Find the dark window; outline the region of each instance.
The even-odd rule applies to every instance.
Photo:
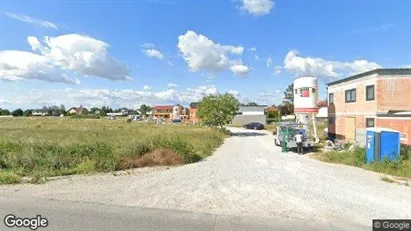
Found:
[[[366,118],[366,127],[373,127],[375,126],[374,122],[375,124],[375,119],[373,118]]]
[[[333,104],[334,102],[334,94],[333,93],[329,93],[329,104]]]
[[[345,101],[346,103],[351,102],[356,102],[356,89],[349,89],[351,90],[346,90],[345,93]]]
[[[328,120],[329,124],[334,124],[335,122],[335,118],[333,117],[329,117]]]
[[[373,85],[369,85],[371,86],[366,86],[366,101],[370,101],[375,99],[375,86]]]
[[[295,94],[298,94],[298,90],[296,88],[295,90]]]
[[[315,93],[315,88],[312,88],[312,93]]]

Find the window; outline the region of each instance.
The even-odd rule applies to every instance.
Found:
[[[366,127],[374,127],[375,125],[375,119],[373,118],[366,118]]]
[[[315,88],[312,88],[312,93],[315,93]]]
[[[333,117],[329,117],[328,119],[328,123],[331,125],[335,123],[335,118]]]
[[[370,86],[366,86],[366,101],[371,101],[375,99],[375,86],[373,85],[368,85]]]
[[[295,90],[295,94],[298,94],[298,90],[296,88]]]
[[[345,102],[347,103],[352,102],[356,102],[356,89],[349,89],[351,90],[346,90],[345,93]]]
[[[329,103],[330,105],[334,103],[334,93],[329,93]]]

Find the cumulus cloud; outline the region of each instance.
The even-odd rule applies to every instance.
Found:
[[[151,58],[156,58],[160,60],[162,60],[164,56],[163,55],[161,52],[155,49],[146,49],[144,52],[146,56],[150,57]]]
[[[255,55],[254,58],[255,60],[259,60],[260,59],[258,55]]]
[[[19,14],[7,12],[6,11],[5,15],[13,19],[21,21],[27,23],[42,27],[48,29],[52,29],[56,30],[58,29],[57,25],[51,22],[43,20],[33,18],[28,16],[24,14]]]
[[[306,75],[327,78],[337,78],[342,77],[346,75],[351,75],[371,70],[382,67],[379,64],[365,60],[355,60],[351,62],[345,62],[326,60],[321,58],[309,57],[302,57],[298,55],[298,51],[292,50],[286,56],[284,62],[284,68],[289,71],[293,72],[297,76],[302,76]]]
[[[69,88],[63,89],[53,89],[46,91],[27,92],[5,97],[4,101],[10,102],[13,106],[24,108],[40,108],[44,105],[58,105],[63,104],[67,107],[82,105],[86,107],[100,107],[105,105],[117,108],[120,107],[137,108],[142,104],[156,105],[157,104],[175,104],[179,103],[183,105],[187,105],[192,102],[199,101],[204,95],[215,94],[219,93],[215,85],[209,85],[207,86],[200,86],[196,88],[189,88],[181,91],[177,91],[174,89],[169,89],[161,91],[129,90],[131,89],[119,90],[97,89],[73,89]]]
[[[240,94],[238,91],[234,90],[228,90],[227,93],[231,94],[237,97],[241,95]]]
[[[266,62],[267,69],[268,68],[270,68],[272,64],[272,59],[273,58],[269,57]]]
[[[68,34],[55,37],[50,37],[46,36],[44,40],[45,46],[35,37],[31,36],[27,39],[33,50],[38,52],[46,58],[52,64],[64,70],[68,70],[82,75],[99,77],[115,81],[130,80],[130,71],[126,64],[118,60],[110,55],[107,50],[109,46],[107,43],[84,35],[74,34]]]
[[[198,71],[221,72],[225,70],[231,66],[230,70],[236,73],[240,67],[243,72],[247,69],[246,66],[241,63],[241,60],[236,60],[230,56],[237,56],[242,54],[245,48],[241,46],[226,45],[222,45],[211,40],[204,36],[193,31],[188,31],[183,35],[178,36],[178,42],[177,46],[181,53],[183,58],[187,63],[191,71]]]
[[[146,85],[142,88],[146,91],[151,91],[152,88],[150,86]]]
[[[266,15],[270,13],[275,4],[273,0],[241,0],[242,2],[240,9],[243,11],[255,16],[264,15]]]
[[[231,71],[236,75],[243,75],[247,74],[250,70],[251,69],[247,66],[240,64],[235,64],[229,67],[230,71]]]
[[[177,88],[178,86],[176,84],[172,83],[168,83],[167,86],[167,88],[171,88],[169,89],[173,88]]]
[[[51,82],[60,82],[70,84],[80,84],[80,80],[70,77],[63,73],[59,69],[52,65],[50,63],[46,57],[29,52],[10,50],[0,51],[0,80],[9,81],[16,81],[24,79],[41,80]]]

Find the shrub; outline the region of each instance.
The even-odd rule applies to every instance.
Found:
[[[16,174],[12,172],[8,171],[5,171],[1,170],[0,173],[0,184],[15,184],[20,183],[21,177]]]
[[[409,145],[401,144],[400,152],[400,156],[401,160],[411,160],[411,145]]]

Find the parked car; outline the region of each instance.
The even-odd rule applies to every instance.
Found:
[[[260,123],[256,122],[252,122],[250,123],[249,123],[245,125],[244,124],[244,128],[249,129],[260,130],[264,129],[264,125]]]

